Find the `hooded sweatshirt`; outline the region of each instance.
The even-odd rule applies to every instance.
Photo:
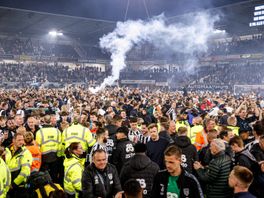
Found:
[[[196,148],[193,144],[191,144],[190,138],[186,136],[178,136],[175,140],[174,144],[180,148],[182,149],[182,155],[181,160],[182,158],[182,164],[181,164],[184,169],[190,173],[192,173],[193,169],[193,165],[194,161],[198,161],[198,154]]]
[[[159,167],[156,163],[151,161],[149,157],[142,153],[137,153],[136,155],[131,158],[129,162],[126,163],[121,171],[120,178],[122,186],[123,186],[125,182],[129,179],[136,179],[140,184],[143,189],[143,197],[150,197],[151,189],[152,189],[153,181],[155,176],[158,172],[159,171]]]
[[[250,151],[245,148],[242,151],[235,153],[235,165],[238,165],[243,166],[247,168],[252,171],[255,176],[260,170],[260,168],[257,161]]]

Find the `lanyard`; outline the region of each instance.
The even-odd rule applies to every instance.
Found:
[[[105,182],[101,174],[96,170],[96,173],[100,180],[103,185],[103,190],[105,195],[107,195],[106,186],[105,187]]]

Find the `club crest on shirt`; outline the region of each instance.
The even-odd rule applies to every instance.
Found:
[[[190,188],[185,188],[184,187],[183,192],[185,196],[189,196],[189,192],[190,194],[189,189]]]
[[[111,172],[109,175],[108,173],[108,177],[111,181],[113,178],[113,176]]]
[[[95,183],[95,184],[99,184],[99,180],[98,176],[96,176],[94,177]]]
[[[165,189],[163,184],[160,184],[161,190],[160,191],[160,195],[164,195],[164,191]]]

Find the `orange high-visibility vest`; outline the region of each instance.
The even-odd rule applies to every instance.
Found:
[[[194,144],[197,150],[198,151],[199,151],[204,147],[208,145],[207,136],[206,132],[203,130],[202,131],[197,133],[196,135],[195,142]]]
[[[34,144],[32,145],[26,146],[26,147],[30,152],[32,155],[33,160],[32,163],[31,168],[31,172],[35,171],[39,171],[39,170],[41,166],[41,152],[38,146],[36,145],[38,144]]]

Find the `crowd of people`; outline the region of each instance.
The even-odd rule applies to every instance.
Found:
[[[19,55],[40,56],[44,56],[72,58],[79,58],[79,56],[72,45],[67,44],[49,43],[41,41],[42,40],[33,39],[21,38],[18,37],[14,38],[5,38],[0,40],[1,55],[6,55],[4,54],[13,55]]]
[[[174,197],[194,198],[203,197],[214,198],[245,197],[250,198],[263,197],[264,175],[264,123],[263,116],[264,100],[254,94],[246,96],[236,97],[229,94],[217,93],[142,91],[138,89],[131,89],[123,87],[109,88],[95,94],[80,88],[70,88],[64,89],[42,89],[0,90],[0,140],[1,144],[0,151],[0,197],[98,197],[111,198],[131,197],[135,198],[144,197]]]
[[[247,35],[239,37],[239,36],[228,37],[224,37],[220,39],[211,40],[208,44],[208,48],[207,52],[196,52],[194,55],[201,58],[207,57],[222,56],[230,55],[253,54],[258,54],[263,53],[264,49],[263,46],[264,38],[261,34],[259,35]],[[180,60],[189,59],[190,55],[179,51],[176,53],[169,50],[156,47],[153,45],[148,43],[138,47],[138,46],[132,49],[128,54],[128,59],[135,60],[164,60],[164,58],[174,60]]]
[[[244,63],[234,63],[226,65],[217,65],[213,67],[208,66],[203,69],[203,78],[201,78],[194,83],[199,83],[210,84],[208,83],[215,84],[225,85],[246,84],[253,84],[251,85],[258,84],[262,84],[263,82],[262,76],[264,73],[263,67],[263,63],[246,63],[242,62]],[[252,72],[252,71],[256,71],[257,72]]]
[[[152,80],[164,82],[169,77],[167,76],[171,76],[170,72],[169,70],[165,68],[155,69],[150,69],[136,70],[132,68],[129,67],[124,70],[121,71],[120,78],[122,80]]]
[[[153,69],[145,68],[147,69],[136,70],[132,68],[128,68],[122,71],[120,77],[121,80],[154,80],[157,82],[168,82],[172,88],[175,86],[180,87],[188,85],[187,88],[191,90],[195,90],[200,89],[204,86],[206,86],[204,90],[208,90],[208,86],[212,86],[214,91],[214,87],[218,88],[223,91],[229,89],[227,90],[232,90],[234,85],[256,85],[264,83],[262,77],[264,74],[263,63],[254,63],[236,62],[228,64],[219,64],[207,66],[203,66],[195,68],[190,69],[186,68],[180,69],[167,68]]]
[[[262,77],[264,74],[263,63],[244,63],[238,62],[226,65],[217,64],[213,66],[203,66],[195,68],[191,71],[186,68],[182,69],[169,68],[163,67],[159,69],[156,68],[152,69],[142,67],[140,70],[133,68],[133,66],[127,68],[121,71],[119,81],[122,85],[122,80],[152,80],[156,83],[162,82],[168,84],[173,91],[185,87],[189,90],[199,90],[224,91],[226,90],[233,91],[234,85],[258,85],[263,83]],[[79,83],[97,85],[101,83],[107,77],[111,74],[111,67],[107,66],[105,71],[98,67],[88,66],[77,66],[71,67],[58,64],[54,66],[42,63],[33,63],[29,64],[21,63],[2,63],[0,66],[0,72],[4,75],[1,75],[0,80],[2,87],[28,87],[34,82],[40,85],[46,82],[55,83],[62,85]]]
[[[60,42],[48,42],[35,38],[36,39],[28,38],[23,38],[18,35],[14,37],[4,37],[0,39],[0,55],[20,55],[39,56],[60,57],[76,59],[77,58],[106,59],[106,60],[110,59],[110,53],[103,51],[97,46],[86,45],[77,40],[75,41],[67,41],[66,43]],[[263,46],[263,42],[264,40],[262,35],[257,35],[259,36],[255,36],[242,39],[239,37],[226,38],[226,40],[222,39],[222,41],[215,41],[210,43],[208,52],[197,55],[199,57],[207,57],[219,55],[242,54],[247,54],[262,53],[264,49]],[[163,52],[159,49],[148,43],[140,47],[136,47],[131,50],[128,54],[128,60],[164,60],[164,58],[168,56],[168,52]],[[189,55],[184,54],[179,52],[180,53],[171,53],[170,58],[180,60],[184,57],[188,59]]]
[[[61,83],[66,84],[82,82],[83,83],[91,82],[95,82],[100,83],[106,76],[105,72],[101,71],[101,69],[97,67],[79,66],[72,68],[68,66],[60,65],[53,66],[55,65],[39,64],[7,64],[0,64],[0,71],[2,74],[0,78],[0,83],[6,83],[15,82],[21,85],[28,83],[29,85],[33,81],[41,83],[48,81],[49,82]]]
[[[264,39],[263,35],[258,35],[260,36],[253,36],[253,38],[250,38],[242,40],[241,38],[235,38],[237,37],[232,38],[232,41],[220,42],[219,42],[212,46],[212,48],[209,52],[210,55],[221,55],[240,54],[248,54],[259,53],[263,53],[264,49],[263,46]]]
[[[83,45],[76,41],[67,41],[66,43],[60,42],[47,42],[43,40],[37,39],[25,38],[21,38],[18,36],[16,37],[9,37],[0,39],[0,55],[22,55],[40,57],[54,57],[74,59],[102,59],[107,60],[105,59],[110,59],[110,55],[107,53],[102,51],[99,47],[87,45]]]

